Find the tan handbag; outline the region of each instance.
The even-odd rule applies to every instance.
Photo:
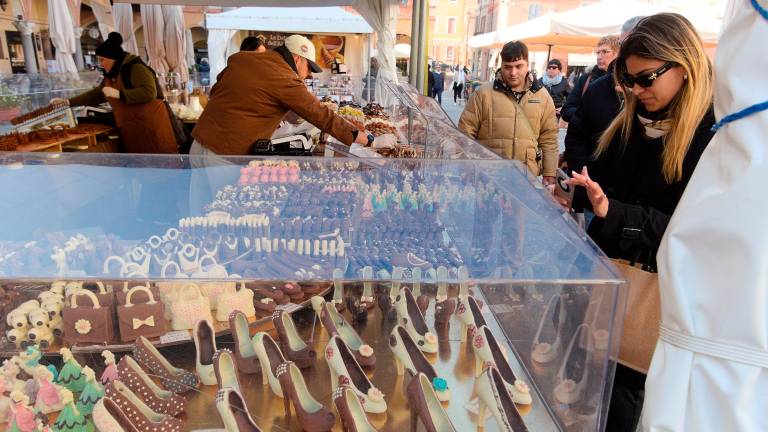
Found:
[[[647,373],[659,335],[659,329],[661,314],[658,274],[642,270],[638,264],[632,265],[625,260],[611,259],[628,281],[628,289],[623,291],[626,296],[626,313],[624,318],[623,331],[618,362],[632,369],[643,373]]]
[[[137,286],[130,289],[126,296],[126,304],[117,307],[117,312],[120,335],[122,342],[130,342],[135,340],[140,336],[151,338],[162,336],[167,332],[167,323],[163,315],[163,305],[156,300],[148,285],[144,286]],[[143,292],[149,300],[142,303],[134,303],[135,294]]]
[[[169,261],[164,264],[161,270],[160,275],[163,281],[156,283],[160,299],[164,304],[169,304],[169,300],[175,298],[178,290],[184,286],[186,282],[182,281],[188,277],[181,271],[180,266],[174,261]],[[175,270],[173,274],[169,274],[168,270],[172,268]],[[174,279],[183,279],[180,281],[171,281]]]
[[[217,263],[212,256],[207,255],[200,259],[198,271],[191,275],[191,279],[225,279],[230,278],[225,267]],[[235,288],[236,284],[233,282],[213,281],[211,282],[199,281],[199,287],[203,295],[209,298],[211,310],[216,310],[218,306],[218,302],[219,296],[229,288]],[[206,262],[211,262],[206,268],[205,264]]]
[[[73,293],[69,299],[69,304],[64,307],[63,312],[64,339],[68,344],[83,343],[108,343],[114,339],[113,307],[100,305],[98,298],[93,292],[83,289]],[[77,298],[85,295],[90,298],[92,305],[78,305]]]
[[[202,319],[214,323],[208,298],[202,295],[200,288],[195,283],[187,283],[183,288],[179,289],[178,296],[171,305],[171,325],[173,330],[190,330],[198,320]]]
[[[246,288],[244,281],[240,281],[239,288],[229,288],[219,296],[218,305],[215,316],[217,321],[224,322],[228,321],[230,313],[236,310],[243,312],[248,317],[252,317],[256,314],[253,300],[254,294],[252,290]]]

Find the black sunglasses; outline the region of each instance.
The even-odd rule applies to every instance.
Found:
[[[671,69],[676,65],[672,62],[666,62],[656,70],[639,76],[633,76],[625,71],[621,78],[621,83],[628,88],[632,88],[636,84],[644,88],[648,88],[652,86],[655,80],[663,74]]]

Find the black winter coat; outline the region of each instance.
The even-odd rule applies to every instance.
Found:
[[[648,264],[652,269],[656,268],[655,256],[669,221],[692,175],[701,156],[714,134],[710,130],[715,121],[711,107],[697,129],[684,161],[682,180],[672,184],[666,184],[661,171],[662,139],[646,139],[642,132],[642,127],[636,119],[630,137],[624,151],[606,155],[611,172],[614,184],[604,189],[610,202],[608,213],[605,218],[595,218],[588,229],[589,235],[609,257],[626,259]],[[615,149],[621,147],[617,141],[610,146]]]
[[[558,108],[562,107],[571,89],[567,80],[564,76],[563,79],[556,85],[549,86],[544,83],[543,78],[540,78],[538,81],[542,87],[546,88],[552,98],[555,107]]]
[[[584,87],[587,85],[591,86],[596,80],[608,73],[607,71],[601,71],[595,64],[592,68],[589,74],[584,74],[578,79],[561,110],[561,116],[566,122],[570,122],[572,117],[579,107],[580,101],[584,92]],[[589,77],[589,84],[586,83]]]

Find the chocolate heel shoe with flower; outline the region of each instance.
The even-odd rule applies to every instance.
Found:
[[[431,380],[424,373],[418,373],[411,381],[407,387],[406,391],[411,411],[411,431],[417,431],[417,419],[421,421],[427,432],[456,432],[447,414],[443,408],[433,388]]]
[[[375,432],[377,431],[370,423],[359,399],[352,388],[346,385],[340,385],[333,393],[333,400],[339,414],[344,432]]]
[[[403,375],[406,368],[413,377],[420,373],[427,376],[435,389],[438,399],[442,402],[446,402],[450,400],[451,394],[445,379],[439,377],[433,367],[420,351],[411,337],[404,327],[397,325],[390,334],[389,339],[389,346],[395,355],[395,359],[398,375]]]
[[[554,390],[554,394],[557,400],[564,404],[572,404],[578,402],[582,397],[588,382],[589,376],[589,365],[592,359],[593,347],[593,342],[591,329],[587,324],[582,324],[577,329],[573,337],[570,342],[561,366],[557,376],[558,383]]]
[[[113,380],[105,389],[105,397],[113,400],[116,404],[127,416],[131,423],[143,432],[174,432],[181,431],[183,426],[182,421],[166,414],[157,413],[148,407],[141,398],[131,391],[125,384],[118,380]]]
[[[206,320],[198,320],[193,327],[193,338],[196,350],[196,370],[201,382],[205,385],[217,385],[215,373],[213,365],[213,357],[217,349],[214,330],[210,322]]]
[[[507,389],[506,385],[495,367],[487,367],[484,371],[475,381],[475,390],[479,399],[478,428],[484,427],[486,414],[486,410],[490,409],[499,426],[499,430],[505,432],[527,432],[528,430]]]
[[[335,422],[335,415],[321,404],[310,394],[300,370],[294,362],[287,362],[280,365],[277,370],[277,377],[280,383],[284,397],[284,406],[286,416],[289,420],[291,415],[290,406],[292,403],[300,424],[303,430],[309,432],[321,432],[330,431]]]
[[[216,398],[216,407],[224,424],[226,432],[262,432],[250,414],[243,398],[240,392],[231,388],[226,388],[218,391]]]
[[[299,335],[296,328],[294,320],[290,314],[283,311],[275,311],[272,317],[273,323],[277,331],[282,351],[285,357],[296,364],[300,368],[305,369],[313,366],[317,358],[316,352],[308,346],[304,340]]]
[[[423,352],[432,354],[437,352],[438,346],[436,335],[430,332],[427,326],[423,315],[417,306],[416,301],[410,289],[406,287],[401,290],[396,299],[396,309],[398,316],[398,323],[402,325],[408,332],[420,350]]]
[[[236,363],[239,371],[248,374],[253,374],[260,371],[259,360],[252,343],[249,331],[249,324],[247,318],[243,312],[236,310],[229,314],[229,326],[233,336],[234,342]]]
[[[370,413],[382,413],[386,411],[387,405],[384,399],[384,394],[372,384],[357,362],[349,349],[339,336],[333,336],[328,343],[325,350],[325,357],[330,369],[332,390],[335,390],[339,385],[346,384],[353,388],[359,398],[361,398],[364,410]]]
[[[263,332],[259,332],[252,338],[252,343],[259,359],[262,376],[262,384],[265,386],[269,385],[274,394],[283,398],[282,390],[279,382],[276,377],[277,367],[281,364],[287,361],[284,357],[279,347],[269,334]]]
[[[311,299],[313,307],[318,313],[321,323],[330,336],[339,336],[345,343],[353,353],[356,360],[360,366],[370,368],[375,366],[376,362],[376,357],[372,348],[366,344],[355,330],[333,306],[327,303],[320,296],[316,296]]]
[[[213,364],[216,378],[219,390],[226,388],[232,388],[241,392],[241,387],[238,374],[237,360],[230,350],[226,349],[217,350],[213,357]]]
[[[529,386],[523,381],[517,378],[509,365],[506,354],[495,337],[487,326],[482,326],[477,331],[472,342],[475,354],[476,370],[476,376],[479,376],[486,367],[493,366],[497,368],[508,389],[509,392],[516,404],[525,405],[530,405],[532,402]]]
[[[133,355],[136,361],[159,378],[163,386],[174,393],[181,394],[196,389],[199,385],[199,379],[194,373],[174,367],[145,337],[141,336],[134,342]]]
[[[184,411],[187,402],[184,397],[177,395],[170,391],[161,388],[152,380],[132,357],[125,355],[119,362],[117,366],[119,380],[123,382],[128,388],[136,394],[142,395],[142,399],[153,411],[173,416],[177,415]]]
[[[533,340],[531,358],[538,363],[547,363],[552,361],[559,355],[562,348],[562,329],[566,319],[564,303],[558,293],[550,299],[544,314],[541,319],[537,332]]]
[[[470,338],[472,338],[479,327],[486,325],[486,322],[474,297],[468,296],[460,299],[456,312],[456,316],[462,324],[461,329],[461,341],[466,342],[468,334]]]

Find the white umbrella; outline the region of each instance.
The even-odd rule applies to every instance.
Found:
[[[378,44],[376,57],[379,64],[379,69],[375,93],[383,106],[389,105],[390,92],[384,91],[385,81],[397,82],[397,72],[395,55],[394,51],[399,2],[391,0],[369,0],[364,2],[360,2],[355,6],[357,11],[361,14],[376,32]]]
[[[169,69],[166,59],[166,52],[164,44],[164,34],[165,28],[162,7],[159,5],[149,5],[141,4],[140,7],[143,29],[144,39],[148,60],[148,65],[157,73],[167,73]]]
[[[138,56],[138,49],[135,34],[133,19],[133,11],[130,4],[121,3],[117,3],[112,6],[113,10],[114,19],[116,26],[116,31],[122,36],[123,40],[122,46],[125,51]],[[102,34],[103,38],[106,40],[108,34]]]
[[[48,9],[49,31],[51,40],[56,50],[56,54],[55,61],[57,72],[66,72],[77,73],[77,69],[72,55],[76,52],[74,27],[70,11],[66,0],[49,0]]]
[[[397,44],[394,48],[395,57],[398,58],[409,58],[411,53],[411,46],[408,44]]]
[[[768,323],[768,225],[762,217],[768,212],[768,205],[761,187],[768,169],[768,155],[765,150],[765,133],[768,129],[768,111],[763,111],[733,122],[719,130],[704,152],[666,231],[658,256],[662,320],[660,336],[646,382],[643,429],[655,431],[764,431],[768,430]],[[729,6],[734,14],[720,39],[716,57],[715,111],[718,119],[764,101],[768,92],[765,71],[768,67],[764,44],[768,39],[768,19],[760,16],[748,0],[733,0]]]
[[[181,75],[182,82],[187,82],[189,79],[187,61],[185,37],[186,30],[184,25],[183,10],[182,6],[177,6],[163,5],[162,8],[165,24],[164,35],[164,42],[168,67],[170,72],[175,72]]]

